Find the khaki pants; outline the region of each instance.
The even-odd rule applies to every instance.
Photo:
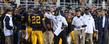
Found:
[[[53,41],[54,35],[52,31],[47,31],[45,32],[44,33],[44,44],[53,44]]]
[[[93,34],[89,33],[86,33],[86,41],[90,42],[87,44],[93,44]]]
[[[5,36],[5,44],[13,44],[13,36]]]
[[[82,30],[74,30],[74,37],[75,39],[74,38],[75,44],[85,44],[85,36],[84,29]]]

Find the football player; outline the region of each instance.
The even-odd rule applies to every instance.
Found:
[[[30,16],[33,14],[33,10],[31,9],[29,9],[27,13],[28,13],[27,16],[27,26],[26,31],[26,35],[25,39],[29,41],[30,43],[31,41],[31,37],[32,31],[31,20]]]
[[[37,12],[36,10],[34,14],[33,12],[30,16],[30,20],[31,20],[30,24],[32,28],[32,33],[31,37],[32,41],[32,44],[43,44],[43,31],[42,33],[43,29],[43,22],[42,24],[43,20],[42,20],[44,17],[42,13],[41,8],[37,8]],[[34,13],[34,10],[33,11]],[[38,42],[37,43],[37,41],[38,41]]]
[[[21,8],[20,11],[20,21],[21,23],[18,35],[18,44],[25,43],[26,43],[25,37],[26,35],[26,19],[25,21],[26,17],[26,14],[27,16],[25,9],[26,8]]]

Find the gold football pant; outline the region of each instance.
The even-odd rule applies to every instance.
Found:
[[[29,27],[27,28],[28,38],[29,42],[31,39],[32,29],[33,28]]]
[[[43,35],[42,31],[36,30],[34,31],[32,31],[32,44],[37,44],[40,43],[38,44],[43,44]],[[37,42],[37,41],[38,41],[39,42]]]
[[[74,44],[77,44],[74,36],[75,36],[74,33],[74,31],[73,31],[70,33],[71,39],[72,40]]]
[[[27,28],[28,38],[29,43],[31,40],[32,28],[28,26]]]
[[[62,38],[60,38],[59,43],[60,44],[62,44]]]

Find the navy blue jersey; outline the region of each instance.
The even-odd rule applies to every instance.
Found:
[[[28,21],[30,22],[30,26],[31,26],[33,30],[41,30],[42,27],[43,29],[43,22],[42,24],[43,20],[42,19],[44,18],[43,15],[35,14],[30,15],[28,17]]]
[[[24,14],[21,14],[21,29],[25,30],[26,28],[27,16],[26,18],[27,14],[26,13],[22,13]]]

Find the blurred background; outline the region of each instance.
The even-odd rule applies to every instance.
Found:
[[[20,6],[18,5],[25,7],[27,9],[30,7],[37,7],[38,5],[49,6],[64,6],[69,5],[73,8],[75,8],[79,6],[80,5],[82,5],[84,8],[87,4],[89,6],[93,4],[95,4],[97,7],[102,6],[103,2],[104,3],[106,7],[107,6],[109,5],[109,0],[0,0],[0,9],[1,7],[2,9],[7,2],[9,6],[9,4],[12,6],[16,6],[14,5]]]

